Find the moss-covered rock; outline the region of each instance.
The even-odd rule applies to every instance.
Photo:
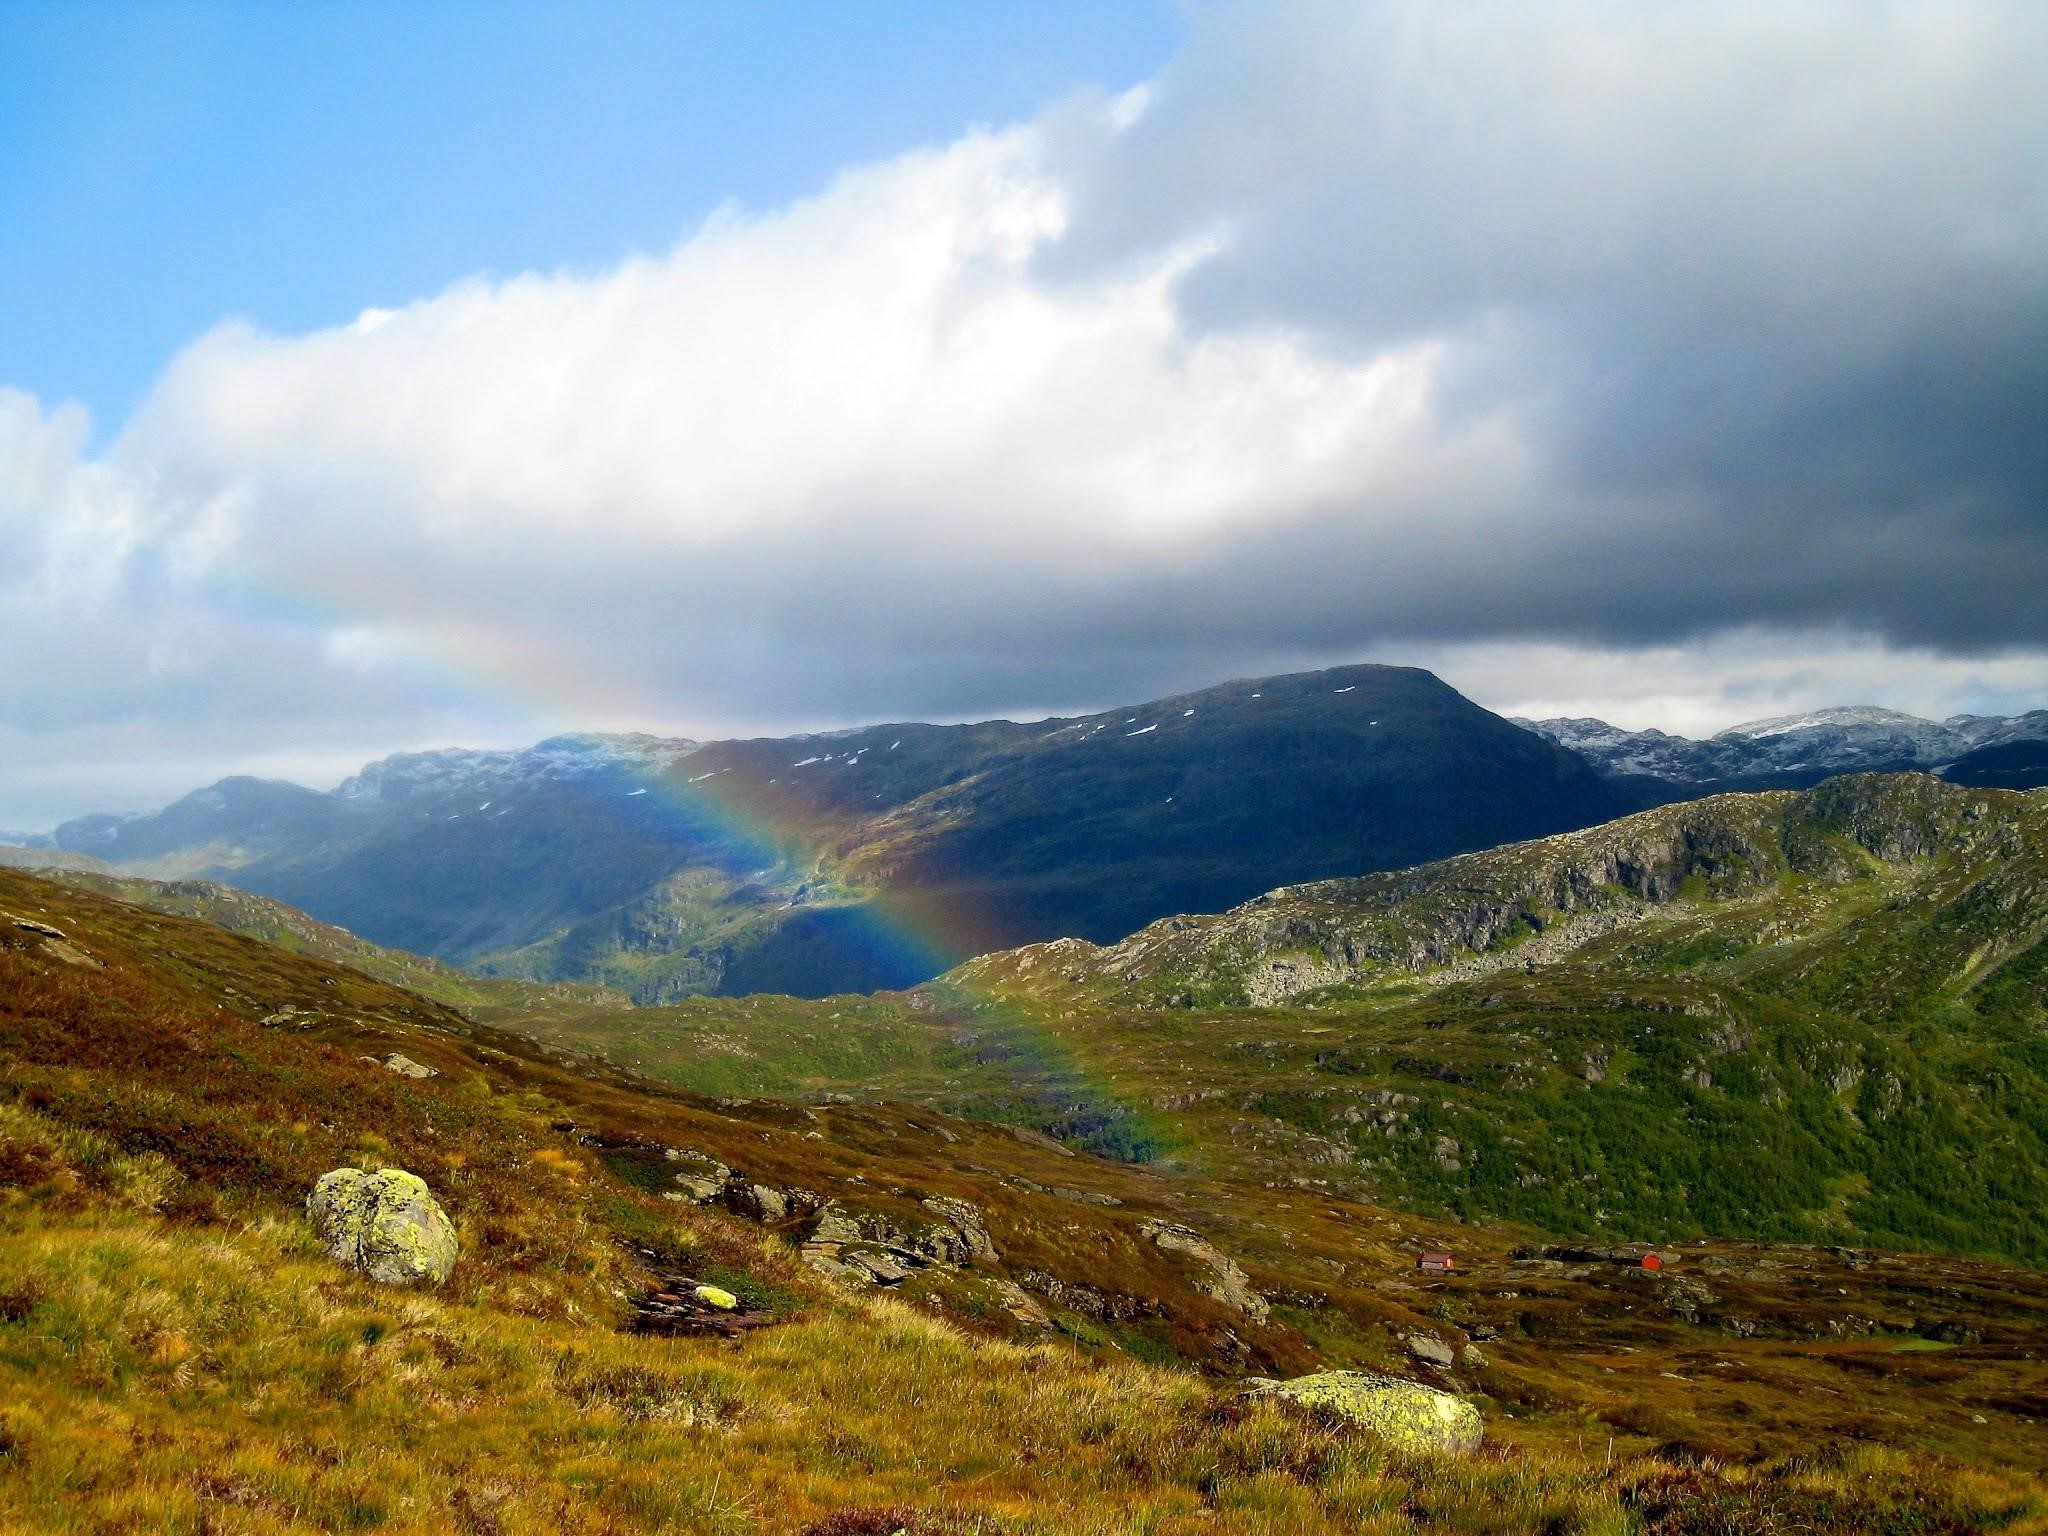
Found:
[[[330,1257],[360,1270],[381,1283],[400,1285],[440,1284],[448,1278],[460,1249],[453,1225],[422,1179],[400,1168],[370,1172],[347,1166],[322,1175],[308,1199],[307,1214]]]
[[[1458,1396],[1399,1378],[1358,1371],[1331,1371],[1280,1381],[1256,1378],[1246,1383],[1245,1396],[1274,1397],[1329,1412],[1364,1427],[1395,1448],[1407,1452],[1468,1452],[1478,1447],[1482,1437],[1481,1417],[1473,1404]]]

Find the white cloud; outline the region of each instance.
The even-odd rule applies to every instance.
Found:
[[[1739,723],[1837,705],[1872,704],[1938,719],[1961,713],[2007,715],[2048,707],[2048,653],[2035,649],[1964,657],[1886,643],[1881,637],[1833,629],[1809,631],[1742,629],[1687,644],[1620,649],[1537,642],[1483,642],[1408,652],[1407,660],[1433,668],[1491,709],[1521,718],[1596,717],[1630,729],[1653,728],[1701,739]]]

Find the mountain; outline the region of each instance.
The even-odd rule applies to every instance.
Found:
[[[2021,790],[2048,787],[2048,736],[2041,739],[2009,740],[1977,748],[1942,768],[1942,777],[1950,782],[1975,787],[1995,787]]]
[[[1806,787],[1834,775],[1852,772],[1938,770],[1980,748],[2026,739],[2048,740],[2048,710],[2013,717],[1959,716],[1938,722],[1890,710],[1858,705],[1745,722],[1702,742],[1653,730],[1629,731],[1589,717],[1515,721],[1579,754],[1639,805],[1651,805],[1723,791]]]
[[[1361,666],[1240,682],[1076,719],[960,725],[887,725],[825,735],[703,743],[644,737],[561,737],[524,751],[412,753],[373,765],[329,794],[247,779],[226,781],[148,817],[90,817],[58,828],[57,842],[141,874],[228,880],[377,941],[497,974],[614,984],[645,1003],[698,993],[827,993],[913,984],[972,954],[1063,934],[1108,941],[1164,913],[1228,904],[1280,883],[1401,865],[1602,820],[1626,803],[1577,757],[1477,707],[1425,671]]]
[[[209,870],[233,870],[281,850],[300,847],[347,828],[347,807],[333,798],[285,781],[235,776],[194,792],[152,815],[93,815],[60,824],[53,838],[60,849],[169,877]]]
[[[908,995],[806,1002],[698,999],[644,1009],[546,1005],[500,1022],[558,1046],[596,1054],[665,1082],[719,1095],[840,1093],[910,1099],[950,1113],[1011,1121],[1108,1156],[1477,1220],[1509,1220],[1580,1242],[1613,1243],[1643,1231],[1934,1250],[2048,1262],[2048,792],[1966,789],[1920,773],[1841,777],[1809,790],[1726,795],[1661,807],[1599,826],[1390,873],[1281,888],[1219,914],[1167,917],[1109,946],[1067,938],[980,957]]]
[[[1322,1189],[1205,1172],[1206,1140],[1173,1165],[1105,1161],[1016,1127],[869,1096],[706,1097],[536,1042],[349,968],[97,894],[0,870],[0,1527],[41,1528],[475,1531],[775,1530],[814,1536],[1026,1530],[1069,1536],[1121,1528],[1320,1536],[1369,1529],[1869,1532],[2026,1529],[2048,1511],[2048,1285],[2039,1273],[1974,1258],[1691,1238],[1645,1220],[1625,1247],[1538,1241],[1519,1228],[1431,1218]],[[446,1286],[397,1290],[328,1257],[306,1226],[307,1191],[337,1166],[406,1168],[447,1211],[460,1247]],[[1243,1392],[1246,1378],[1328,1369],[1363,1369],[1454,1394],[1482,1413],[1486,1451],[1454,1461],[1395,1453],[1372,1430]],[[689,1006],[731,1018],[726,1045],[825,1026],[847,1003],[701,999]],[[1275,1013],[1236,1034],[1284,1054],[1325,1026]],[[1263,1105],[1228,1121],[1187,1116],[1223,1158],[1267,1122]],[[1422,1250],[1453,1253],[1453,1272],[1418,1273]],[[1176,1053],[1172,1018],[1152,1021],[1160,1059]]]

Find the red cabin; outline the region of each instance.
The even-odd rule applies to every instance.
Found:
[[[1418,1256],[1416,1267],[1421,1270],[1436,1272],[1447,1272],[1454,1270],[1455,1264],[1453,1256],[1447,1253],[1425,1253]]]

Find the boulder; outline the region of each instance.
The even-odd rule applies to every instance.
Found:
[[[848,1244],[863,1241],[865,1235],[858,1220],[836,1201],[827,1203],[820,1211],[809,1241],[818,1244]]]
[[[1244,1397],[1273,1397],[1329,1413],[1363,1427],[1395,1449],[1411,1453],[1464,1453],[1477,1449],[1482,1439],[1481,1417],[1473,1404],[1462,1398],[1412,1381],[1360,1371],[1331,1371],[1280,1381],[1254,1377],[1245,1383]]]
[[[309,1218],[328,1255],[382,1283],[399,1285],[440,1284],[446,1280],[458,1256],[459,1244],[453,1224],[420,1177],[399,1168],[372,1172],[345,1166],[322,1175],[306,1203]]]
[[[706,1283],[695,1285],[691,1293],[694,1299],[708,1306],[725,1311],[736,1311],[740,1305],[738,1299],[731,1291]]]
[[[721,1189],[724,1205],[734,1213],[762,1223],[774,1223],[784,1220],[789,1215],[789,1201],[784,1192],[769,1186],[751,1182],[736,1176]]]
[[[1408,1352],[1418,1361],[1426,1365],[1447,1369],[1455,1362],[1455,1355],[1450,1345],[1434,1335],[1419,1334],[1409,1337],[1406,1341]]]
[[[1197,1282],[1197,1288],[1221,1303],[1243,1312],[1257,1322],[1266,1322],[1270,1309],[1267,1300],[1253,1288],[1246,1273],[1236,1261],[1222,1252],[1195,1230],[1174,1222],[1154,1219],[1143,1222],[1141,1230],[1161,1249],[1191,1258],[1210,1271],[1205,1280]]]
[[[895,1285],[909,1278],[914,1271],[888,1254],[864,1250],[857,1250],[845,1255],[846,1266],[864,1274],[880,1285]]]
[[[681,1199],[699,1205],[709,1204],[720,1199],[734,1172],[725,1164],[707,1154],[689,1148],[665,1147],[664,1156],[667,1161],[681,1165],[671,1178],[679,1189],[667,1193],[669,1198]]]

